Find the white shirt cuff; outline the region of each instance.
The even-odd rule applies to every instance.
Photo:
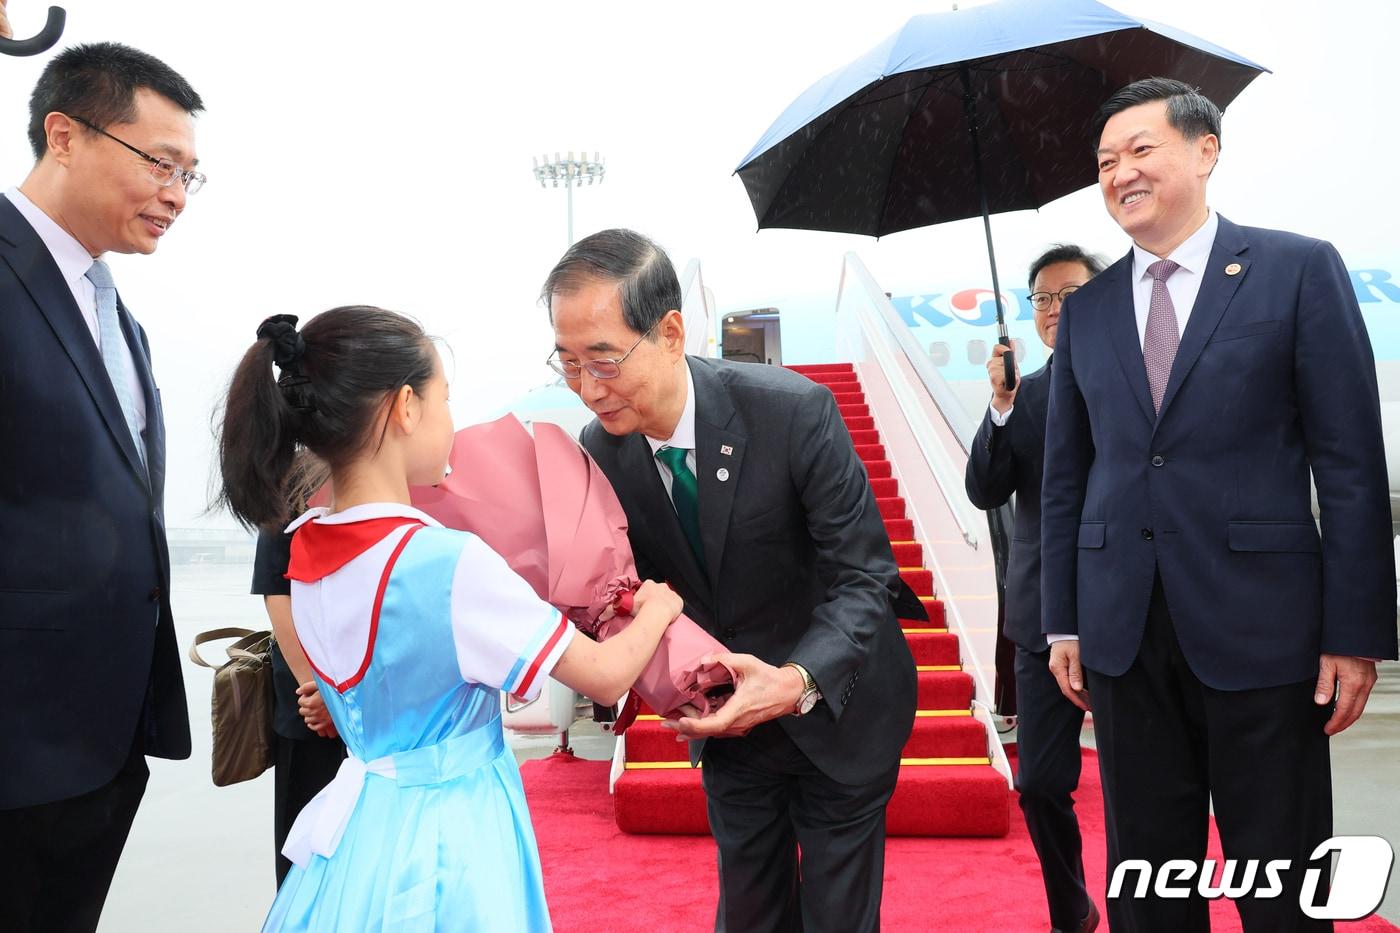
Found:
[[[1004,427],[1013,411],[1014,411],[1014,405],[1007,409],[1006,413],[999,413],[993,405],[989,405],[989,413],[992,423],[998,427]]]
[[[1079,641],[1078,636],[1073,634],[1046,634],[1047,643],[1052,645],[1061,641]]]

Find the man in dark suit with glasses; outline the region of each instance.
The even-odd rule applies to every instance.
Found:
[[[0,497],[0,843],[0,928],[9,933],[71,933],[94,930],[148,776],[145,755],[185,759],[191,751],[188,718],[169,596],[170,573],[163,512],[165,461],[164,426],[145,333],[121,301],[104,253],[152,253],[205,178],[195,168],[193,118],[204,105],[185,79],[149,55],[113,42],[66,49],[46,66],[31,97],[29,138],[37,162],[23,184],[0,197]]]
[[[557,340],[553,364],[598,418],[583,430],[582,441],[613,485],[628,517],[631,542],[641,576],[670,582],[686,600],[686,611],[734,652],[722,657],[738,674],[737,690],[718,714],[678,724],[702,763],[710,823],[719,849],[720,898],[715,928],[728,931],[826,930],[856,933],[878,929],[883,876],[885,807],[894,789],[901,750],[914,722],[916,670],[893,608],[901,583],[876,501],[829,390],[783,368],[685,356],[680,287],[669,258],[653,242],[628,230],[608,230],[579,241],[559,261],[543,288]]]
[[[1010,349],[999,345],[987,365],[994,395],[970,450],[965,484],[970,501],[979,509],[997,509],[1015,496],[1015,524],[1005,580],[1004,634],[1016,645],[1014,666],[1017,697],[1017,787],[1020,805],[1041,865],[1052,930],[1088,933],[1097,927],[1099,914],[1086,889],[1082,859],[1082,840],[1072,798],[1081,771],[1080,732],[1085,712],[1064,697],[1048,667],[1049,649],[1041,629],[1040,568],[1040,504],[1048,398],[1056,333],[1063,300],[1103,270],[1103,262],[1075,245],[1058,244],[1032,262],[1029,277],[1036,329],[1050,355],[1042,368],[1016,381],[1014,389],[1007,390],[1002,355]]]

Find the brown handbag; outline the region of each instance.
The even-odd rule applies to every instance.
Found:
[[[215,786],[224,786],[256,778],[272,765],[275,746],[273,727],[274,696],[270,653],[273,637],[271,632],[231,627],[212,630],[197,634],[188,654],[194,663],[215,670],[211,702],[212,738],[212,778]],[[209,664],[198,654],[200,645],[226,638],[238,639],[226,649],[228,660],[217,666]]]

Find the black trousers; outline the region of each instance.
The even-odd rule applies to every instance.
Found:
[[[708,800],[708,817],[718,848],[720,895],[715,928],[720,933],[787,933],[791,931],[859,933],[879,930],[883,878],[886,806],[894,789],[899,763],[893,762],[888,773],[872,784],[856,787],[835,782],[818,770],[776,721],[760,725],[744,738],[711,740],[705,746],[702,774]]]
[[[1299,893],[1311,850],[1332,834],[1330,759],[1324,725],[1331,711],[1313,703],[1314,681],[1254,690],[1222,691],[1205,686],[1192,673],[1180,649],[1160,580],[1155,582],[1142,646],[1131,668],[1118,678],[1087,671],[1106,806],[1109,873],[1125,859],[1144,859],[1156,869],[1170,859],[1203,860],[1207,848],[1209,808],[1213,804],[1225,859],[1260,859],[1259,886],[1265,887],[1263,861],[1287,858],[1293,867],[1282,875],[1284,891],[1273,899],[1248,896],[1235,900],[1245,933],[1332,930],[1331,922],[1306,919],[1299,906]],[[1192,933],[1209,930],[1208,904],[1193,883],[1189,898],[1162,898],[1155,895],[1155,877],[1144,899],[1133,898],[1138,873],[1129,874],[1121,895],[1106,902],[1113,933]]]
[[[278,735],[274,767],[274,825],[277,885],[281,885],[293,864],[280,853],[295,819],[312,798],[333,779],[346,755],[346,748],[339,738],[323,738],[313,734],[307,739],[293,739]]]
[[[1082,859],[1082,840],[1072,796],[1079,783],[1081,768],[1080,733],[1085,713],[1064,697],[1048,667],[1049,651],[1032,652],[1018,645],[1015,650],[1015,679],[1018,696],[1017,757],[1016,789],[1030,836],[1040,862],[1052,928],[1074,930],[1088,914],[1091,901],[1086,889]]]
[[[110,783],[77,797],[0,812],[0,929],[8,933],[92,933],[96,930],[110,885],[150,774],[139,742],[134,741],[126,762]]]

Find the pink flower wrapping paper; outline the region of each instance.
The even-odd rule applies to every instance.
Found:
[[[545,600],[560,610],[582,632],[601,641],[617,633],[631,621],[631,596],[639,584],[628,537],[626,515],[605,476],[584,450],[556,424],[534,423],[533,434],[511,414],[502,418],[458,430],[449,460],[451,472],[439,486],[411,488],[412,504],[448,527],[473,532],[495,551]],[[669,626],[632,690],[659,715],[674,716],[686,703],[706,715],[721,706],[734,677],[722,663],[703,664],[700,659],[727,649],[684,614]],[[617,726],[620,732],[630,720],[624,715]]]

